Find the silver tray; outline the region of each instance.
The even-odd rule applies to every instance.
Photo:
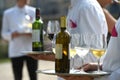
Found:
[[[72,71],[74,70],[70,70],[70,73],[55,73],[55,70],[38,70],[35,72],[40,73],[51,75],[61,75],[68,76],[72,75],[77,76],[94,76],[95,77],[100,76],[109,75],[111,73],[109,72],[100,71],[99,73],[96,73],[96,71],[86,72],[78,70]]]
[[[54,52],[50,51],[23,51],[20,53],[25,54],[50,54]]]

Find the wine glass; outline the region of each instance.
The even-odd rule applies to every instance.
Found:
[[[76,54],[75,46],[74,48],[71,42],[70,47],[70,52],[71,62],[72,60],[71,65],[71,71],[73,72],[77,71],[74,69],[74,57]]]
[[[78,45],[76,47],[75,45],[76,53],[81,57],[82,63],[82,65],[81,66],[84,64],[84,60],[85,54],[86,56],[88,52],[89,54],[90,43],[91,39],[89,34],[85,33],[86,34],[81,34],[79,37],[78,41]],[[81,67],[81,71],[83,71],[83,68]]]
[[[70,62],[71,60],[70,64],[71,66],[71,70],[72,72],[76,72],[76,71],[74,63],[74,61],[75,63],[74,58],[76,54],[76,51],[75,46],[79,45],[78,44],[77,40],[80,38],[76,37],[79,35],[76,34],[69,34],[71,35],[70,48],[70,59],[71,57]]]
[[[59,22],[56,20],[50,20],[48,21],[47,30],[48,37],[52,42],[52,40],[54,36],[60,29]]]
[[[101,56],[103,56],[106,50],[107,46],[107,44],[106,39],[104,34],[97,35],[96,33],[96,35],[92,35],[92,39],[91,46],[90,45],[91,49],[90,50],[95,57],[97,58],[98,66],[97,73],[101,72],[100,71],[100,60]]]
[[[47,34],[49,39],[51,40],[52,44],[52,50],[55,54],[55,38],[56,40],[55,36],[58,31],[59,33],[60,28],[58,20],[50,20],[48,21],[47,30]]]

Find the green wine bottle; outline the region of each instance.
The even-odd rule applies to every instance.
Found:
[[[61,31],[57,34],[56,35],[56,44],[55,51],[56,49],[55,53],[56,51],[55,58],[55,69],[56,73],[69,73],[70,67],[69,51],[70,36],[66,31],[66,18],[67,17],[63,16],[60,18],[61,24],[60,23],[61,27]]]
[[[43,51],[44,50],[43,45],[43,24],[40,19],[40,9],[38,8],[36,8],[36,20],[33,22],[32,27],[32,50],[35,51]]]

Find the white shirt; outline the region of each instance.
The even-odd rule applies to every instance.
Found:
[[[106,21],[105,16],[102,9],[97,1],[95,0],[75,0],[74,3],[75,5],[75,1],[77,2],[76,5],[76,6],[71,7],[69,11],[67,19],[67,23],[68,27],[67,28],[69,32],[74,34],[75,33],[82,34],[86,33],[93,34],[103,34],[107,35],[108,29],[107,30],[107,25]],[[70,19],[71,20],[76,24],[76,27],[75,28],[71,28],[71,23]]]
[[[104,57],[103,64],[103,68],[102,66],[103,70],[104,71],[110,72],[112,73],[108,76],[97,78],[94,80],[120,80],[120,18],[119,18],[115,26],[112,31],[112,35],[109,42],[108,47],[108,48]]]
[[[67,28],[68,32],[72,35],[72,38],[75,42],[76,35],[87,34],[85,33],[90,34],[105,34],[107,36],[108,31],[107,24],[105,17],[105,16],[101,7],[97,1],[98,0],[71,0],[71,5],[70,9],[68,13],[67,20]],[[74,67],[76,68],[81,66],[81,58],[76,55],[74,59]],[[86,55],[85,60],[85,62],[93,62],[97,61],[95,57],[91,54],[87,54],[89,55]],[[78,36],[77,37],[78,39]]]
[[[73,1],[72,6],[69,11],[67,19],[67,27],[68,33],[69,31],[72,36],[72,38],[75,42],[76,36],[77,38],[80,37],[76,35],[87,34],[85,33],[90,34],[105,34],[107,37],[108,29],[107,24],[105,16],[101,7],[97,1],[98,0],[71,0],[72,3]],[[93,62],[97,60],[90,54],[91,55],[86,55],[89,57],[86,57],[86,62]]]
[[[111,74],[109,76],[95,79],[96,80],[120,80],[120,19],[119,17],[118,21],[113,29],[111,38],[110,39],[107,51],[106,52],[103,62],[103,71],[111,72]]]
[[[17,57],[25,55],[21,53],[21,51],[30,50],[32,50],[32,37],[25,36],[21,36],[13,39],[11,37],[12,32],[17,31],[21,33],[23,33],[27,30],[26,29],[31,32],[31,23],[29,27],[28,28],[28,24],[33,22],[35,17],[35,8],[28,6],[23,7],[25,8],[19,8],[17,5],[9,9],[4,12],[3,20],[2,31],[2,36],[4,39],[9,41],[9,57]]]

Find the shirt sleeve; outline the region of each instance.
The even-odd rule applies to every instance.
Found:
[[[8,17],[6,13],[5,12],[3,16],[2,27],[2,38],[8,41],[12,40],[11,39],[11,36],[12,32],[10,31],[9,24]]]
[[[82,8],[82,9],[79,10],[78,21],[80,22],[77,22],[80,27],[82,23],[82,27],[87,27],[82,30],[85,32],[100,34],[103,33],[101,34],[106,34],[107,37],[107,30],[108,32],[107,24],[104,13],[103,12],[101,8],[97,6],[96,7],[91,5],[92,6],[87,6]]]

